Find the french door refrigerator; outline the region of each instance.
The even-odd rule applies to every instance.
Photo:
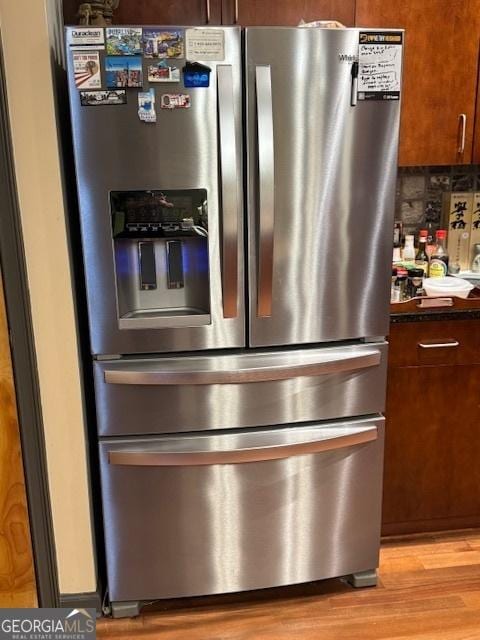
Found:
[[[360,30],[291,28],[143,28],[143,53],[135,57],[110,55],[109,40],[128,36],[131,55],[142,28],[125,28],[99,35],[95,44],[78,45],[78,31],[67,27],[69,85],[97,411],[109,595],[114,616],[137,614],[142,602],[156,599],[248,590],[347,575],[354,586],[375,585],[379,548],[385,391],[391,246],[399,116],[399,100],[357,100],[356,77]],[[139,89],[111,87],[116,64],[129,77],[129,67],[143,72],[143,92],[153,89],[155,117],[143,119]],[[78,52],[90,54],[100,67],[100,90],[83,90]],[[190,72],[203,77],[203,86],[191,86]],[[169,83],[154,82],[157,70]]]

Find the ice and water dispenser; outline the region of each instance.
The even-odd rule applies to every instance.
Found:
[[[204,189],[184,190],[115,191],[110,193],[118,307],[120,328],[152,328],[205,325],[210,323],[210,303],[207,193]]]

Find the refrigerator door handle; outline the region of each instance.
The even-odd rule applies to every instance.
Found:
[[[234,97],[232,65],[218,65],[217,70],[217,81],[220,159],[221,190],[222,228],[221,246],[222,250],[222,286],[223,314],[224,318],[237,318],[238,308],[238,188],[237,147],[235,125]]]
[[[109,464],[120,466],[189,466],[248,463],[282,459],[300,455],[314,454],[329,451],[333,451],[363,444],[377,440],[378,436],[378,430],[376,426],[369,426],[361,425],[352,429],[332,428],[319,429],[319,433],[315,440],[297,441],[288,442],[282,429],[277,431],[278,439],[274,439],[267,445],[259,446],[248,440],[250,433],[238,437],[240,444],[234,449],[217,449],[207,450],[200,448],[182,452],[180,439],[174,440],[169,449],[168,441],[162,450],[156,451],[147,448],[143,450],[129,450],[110,451],[108,455]],[[214,448],[219,437],[211,436],[212,445]],[[243,438],[245,442],[243,447],[241,443]],[[180,446],[174,446],[177,442]]]
[[[379,365],[381,360],[381,352],[376,349],[367,351],[350,351],[341,355],[320,356],[306,360],[304,355],[289,357],[289,353],[253,358],[251,362],[242,363],[240,359],[233,358],[222,370],[222,363],[214,358],[204,360],[204,364],[196,365],[192,364],[189,370],[166,361],[162,370],[161,362],[157,363],[157,369],[132,370],[122,369],[104,370],[104,379],[106,384],[139,385],[200,385],[248,383],[283,380],[299,377],[315,376],[354,371]]]
[[[257,302],[257,317],[270,317],[272,313],[274,236],[274,144],[271,69],[269,65],[258,65],[256,69],[257,131],[258,163],[259,182],[258,203],[259,228],[258,251]]]

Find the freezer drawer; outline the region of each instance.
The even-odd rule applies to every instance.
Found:
[[[231,432],[224,434],[112,440],[100,442],[103,501],[109,592],[113,602],[189,596],[247,590],[321,579],[374,569],[378,564],[383,453],[383,417],[359,421]]]
[[[127,359],[94,363],[99,436],[162,434],[211,429],[226,429],[333,419],[380,413],[384,411],[387,343],[378,343],[315,349],[303,349],[223,355],[173,358]]]

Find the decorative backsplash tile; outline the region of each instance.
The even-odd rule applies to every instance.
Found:
[[[396,206],[395,219],[403,222],[405,234],[410,233],[417,234],[421,228],[431,224],[432,228],[436,230],[445,226],[448,218],[449,196],[444,195],[451,192],[469,192],[480,191],[480,165],[456,165],[454,166],[417,167],[400,167],[398,173],[396,195]]]

